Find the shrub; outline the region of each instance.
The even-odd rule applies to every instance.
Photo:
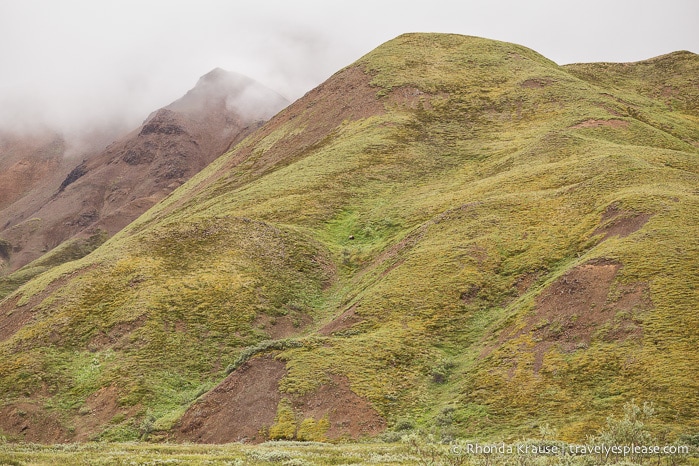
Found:
[[[298,348],[303,346],[303,343],[297,340],[285,339],[280,340],[266,340],[259,343],[257,345],[245,348],[233,363],[227,367],[226,374],[229,374],[233,372],[250,359],[257,354],[276,350],[280,351],[292,348]]]
[[[692,446],[699,447],[699,434],[695,434],[693,435],[683,435],[680,439],[681,443]]]
[[[650,445],[655,443],[652,435],[646,428],[644,421],[650,419],[654,414],[654,409],[651,403],[644,403],[643,406],[638,406],[633,400],[624,405],[623,412],[623,416],[619,419],[608,417],[606,426],[597,436],[592,439],[594,443],[605,445]],[[632,453],[627,459],[632,462],[640,462],[642,459],[641,455]],[[623,459],[617,455],[611,454],[609,459]],[[606,458],[601,457],[599,461],[606,461]]]
[[[312,418],[307,418],[302,421],[298,429],[297,435],[297,439],[301,441],[310,441],[323,442],[327,441],[326,434],[330,426],[329,422],[327,418],[323,418],[319,420],[316,420]]]
[[[269,438],[272,440],[291,440],[295,438],[296,434],[296,423],[295,416],[290,401],[284,397],[280,402],[277,409],[277,414],[275,418],[275,423],[269,428]]]

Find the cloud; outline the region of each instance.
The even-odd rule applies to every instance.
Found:
[[[25,0],[18,2],[0,1],[0,127],[26,130],[43,125],[75,133],[98,127],[119,129],[137,126],[151,112],[182,96],[205,72],[218,67],[248,75],[293,101],[335,72],[387,40],[404,32],[422,31],[455,32],[515,42],[528,46],[560,63],[579,61],[635,61],[679,49],[699,50],[699,34],[694,23],[699,14],[699,3],[692,0],[591,1],[576,3],[547,0],[470,2],[439,0],[429,2],[357,0],[350,2],[324,2],[307,0],[251,2],[212,0],[186,1],[169,0],[96,2],[85,0]]]

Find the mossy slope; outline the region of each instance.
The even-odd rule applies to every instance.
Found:
[[[666,56],[663,66],[651,66],[653,61],[624,65],[571,65],[563,68],[522,46],[458,35],[408,34],[386,43],[302,98],[84,259],[65,264],[35,278],[3,302],[3,313],[31,312],[32,318],[0,343],[0,385],[6,407],[23,401],[39,404],[66,427],[67,436],[81,434],[81,410],[102,387],[117,387],[119,412],[88,435],[124,439],[170,428],[193,400],[216,384],[244,349],[276,336],[299,339],[300,345],[271,345],[288,368],[279,389],[291,397],[311,393],[335,374],[347,376],[354,392],[367,399],[390,423],[410,417],[419,425],[438,426],[447,435],[510,437],[524,435],[547,421],[567,440],[580,439],[603,424],[610,408],[633,398],[657,403],[659,427],[677,435],[699,429],[697,366],[699,255],[699,137],[694,80],[699,72],[699,56],[687,53]],[[566,289],[566,279],[595,270],[611,270],[600,299],[580,293],[559,316],[547,313],[547,293]],[[350,311],[352,324],[317,332]],[[653,90],[662,82],[672,83],[672,102]]]

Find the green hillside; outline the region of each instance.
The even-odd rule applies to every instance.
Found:
[[[508,439],[531,436],[548,423],[562,440],[579,441],[597,430],[629,400],[655,403],[654,431],[671,439],[699,432],[699,312],[699,98],[696,85],[699,57],[686,51],[635,64],[558,65],[525,47],[458,35],[406,34],[386,43],[314,89],[85,258],[60,265],[30,281],[0,303],[0,430],[10,438],[44,441],[141,438],[204,441],[196,432],[219,432],[218,442],[238,440],[207,405],[224,391],[210,391],[226,378],[242,394],[247,383],[270,396],[250,405],[267,421],[243,420],[257,441],[267,438],[326,439],[375,435],[384,430],[433,429],[445,437]],[[354,396],[344,425],[336,420],[337,402]]]

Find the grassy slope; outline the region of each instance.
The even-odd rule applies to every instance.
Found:
[[[685,73],[672,77],[677,106],[646,90],[665,80],[666,68],[636,64],[639,73],[607,75],[603,65],[558,66],[523,46],[452,35],[406,35],[389,42],[331,79],[340,82],[358,69],[368,74],[384,111],[362,116],[341,113],[327,125],[311,94],[287,110],[90,255],[41,275],[19,290],[19,303],[34,306],[37,318],[0,346],[0,388],[6,401],[31,398],[59,414],[68,426],[90,393],[112,384],[119,388],[121,405],[135,406],[136,420],[115,419],[102,438],[130,438],[139,435],[139,420],[150,418],[158,429],[167,429],[195,397],[218,382],[242,349],[268,338],[258,316],[314,321],[297,333],[306,336],[352,305],[363,323],[329,337],[304,339],[304,346],[281,352],[289,371],[280,388],[292,394],[312,391],[332,373],[347,374],[356,393],[367,398],[391,421],[408,417],[420,424],[446,426],[457,434],[512,437],[529,434],[540,422],[550,422],[565,439],[579,439],[602,424],[610,408],[634,397],[658,404],[659,422],[676,434],[699,428],[698,384],[692,373],[697,364],[699,253],[696,241],[699,218],[696,96],[684,92],[699,67],[697,55],[681,54]],[[534,332],[504,340],[509,328],[523,328],[542,290],[573,267],[603,256],[623,264],[614,285],[646,284],[653,306],[633,317],[642,328],[641,336],[613,342],[596,334],[589,344],[571,351],[549,348],[540,371],[533,370]],[[651,214],[650,221],[632,236],[602,240],[594,232],[611,205],[623,210]],[[575,127],[588,120],[621,120],[624,125]],[[516,284],[533,276],[532,286],[519,297]],[[63,274],[66,283],[47,293],[41,291]]]
[[[50,269],[66,262],[74,261],[87,255],[101,245],[107,238],[107,233],[101,230],[85,238],[76,238],[69,240],[18,270],[6,276],[0,277],[0,300],[8,295],[33,278]]]

